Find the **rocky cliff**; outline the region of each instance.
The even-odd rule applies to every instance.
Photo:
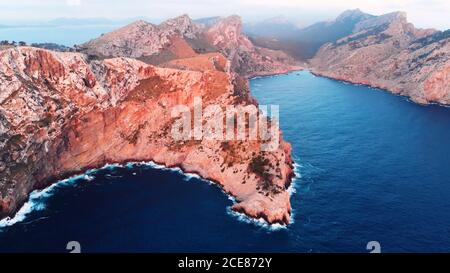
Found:
[[[337,79],[386,89],[394,93],[409,97],[416,102],[424,104],[431,103],[450,104],[450,31],[441,32],[431,29],[418,29],[408,22],[405,13],[397,12],[367,19],[358,23],[353,30],[352,34],[335,42],[324,45],[310,62],[312,71],[317,74]]]
[[[348,10],[339,15],[336,19],[329,21],[319,22],[303,28],[300,28],[290,22],[286,19],[283,20],[271,19],[254,24],[246,27],[246,30],[251,39],[256,45],[278,50],[282,50],[299,59],[304,60],[310,59],[314,56],[321,46],[327,43],[335,41],[351,34],[356,25],[360,22],[375,17],[356,9],[354,10]]]
[[[249,77],[282,73],[301,68],[295,60],[284,52],[257,47],[242,33],[242,22],[240,17],[234,16],[223,18],[217,18],[204,24],[194,22],[186,15],[165,21],[159,25],[155,25],[142,21],[138,21],[115,31],[105,34],[100,37],[82,45],[78,46],[79,51],[88,54],[91,58],[100,59],[115,57],[126,57],[139,59],[149,64],[157,65],[177,59],[194,57],[199,54],[217,52],[221,53],[230,60],[232,70],[244,77]]]
[[[194,97],[203,97],[203,107],[210,105],[254,105],[254,101],[249,95],[247,83],[230,72],[231,63],[219,54],[197,55],[180,62],[167,63],[167,68],[156,67],[134,59],[118,58],[91,60],[85,55],[79,53],[57,52],[28,47],[17,47],[0,51],[0,218],[12,215],[23,203],[32,190],[44,187],[59,179],[110,163],[121,163],[131,161],[153,161],[169,166],[178,166],[188,172],[193,172],[220,185],[225,192],[235,197],[237,202],[232,209],[256,218],[262,218],[271,223],[289,223],[291,210],[287,188],[293,175],[290,145],[283,140],[277,149],[269,152],[262,149],[263,140],[230,141],[204,140],[176,141],[170,133],[174,120],[170,114],[174,106],[182,104],[192,107]],[[152,45],[141,50],[129,53],[136,57],[157,50]],[[188,27],[182,29],[186,35],[195,35],[196,30]],[[143,23],[137,23],[138,29],[154,27]],[[97,50],[108,55],[104,50],[116,47],[109,45]],[[149,37],[143,37],[139,43],[147,44]]]
[[[284,73],[301,68],[295,60],[287,54],[282,51],[269,49],[255,46],[242,31],[242,19],[238,16],[231,16],[217,21],[216,23],[207,29],[205,35],[210,44],[214,45],[223,54],[231,61],[231,67],[233,71],[245,77],[251,77],[268,75]]]
[[[103,59],[117,57],[126,57],[139,59],[148,63],[156,64],[184,57],[194,57],[196,53],[191,45],[188,41],[194,43],[202,38],[200,26],[194,23],[186,14],[185,15],[169,20],[159,25],[156,25],[140,20],[112,32],[104,34],[100,37],[90,41],[78,47],[79,50],[87,54],[92,58]],[[207,50],[212,50],[212,48],[208,48]]]

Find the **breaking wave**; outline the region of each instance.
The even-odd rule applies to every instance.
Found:
[[[8,227],[18,223],[24,222],[29,215],[33,212],[45,210],[47,200],[56,193],[56,190],[62,187],[71,186],[82,181],[91,181],[96,178],[93,175],[100,170],[114,171],[115,169],[120,168],[134,169],[137,167],[148,167],[154,169],[175,172],[183,176],[185,181],[189,181],[193,179],[204,181],[211,185],[216,185],[213,181],[205,179],[197,174],[184,172],[180,167],[168,167],[156,163],[152,161],[132,162],[124,164],[107,164],[101,168],[88,170],[84,174],[71,177],[57,182],[42,190],[36,190],[31,193],[28,200],[12,218],[10,217],[0,220],[0,233],[4,227]],[[269,224],[262,219],[253,219],[241,213],[233,211],[230,205],[227,209],[227,213],[242,222],[251,223],[268,229],[274,231],[287,228],[286,226],[278,224]],[[298,164],[294,164],[294,172],[296,176],[293,179],[288,191],[291,196],[296,193],[295,182],[300,176]],[[234,204],[236,203],[236,199],[232,196],[224,192],[230,201]],[[292,212],[291,222],[294,223],[294,212]],[[115,176],[107,173],[108,177],[114,178]],[[133,173],[135,176],[137,173]]]
[[[198,174],[185,173],[178,167],[169,168],[151,161],[149,162],[132,162],[124,164],[120,164],[116,163],[112,164],[107,164],[101,168],[88,170],[85,174],[74,176],[57,182],[42,190],[36,190],[30,193],[28,200],[13,217],[8,217],[0,220],[0,233],[2,229],[25,221],[30,214],[34,212],[45,210],[48,199],[55,194],[58,188],[70,186],[82,181],[90,181],[96,178],[92,175],[101,170],[112,171],[118,168],[124,168],[133,169],[137,167],[147,167],[160,170],[165,170],[178,173],[184,176],[186,181],[188,181],[195,178],[213,184],[213,182],[202,178]],[[111,174],[106,174],[106,178],[118,178],[112,174]],[[136,176],[136,173],[132,174]]]
[[[275,231],[286,230],[288,226],[280,224],[271,224],[267,223],[264,219],[260,218],[258,219],[252,218],[242,213],[232,210],[232,205],[227,208],[227,214],[235,218],[240,222],[251,224],[266,229],[271,232]],[[301,165],[297,163],[294,163],[294,170],[295,176],[292,180],[290,187],[288,188],[288,192],[291,198],[296,192],[296,181],[301,178],[300,169]],[[295,224],[295,210],[293,207],[291,213],[290,225]],[[236,203],[235,198],[229,197],[234,203]]]
[[[271,224],[267,223],[264,219],[261,218],[257,219],[249,217],[247,215],[232,210],[232,206],[228,207],[227,208],[227,214],[236,219],[240,222],[248,224],[252,224],[258,227],[263,228],[269,231],[275,231],[286,230],[288,226],[280,224],[276,223],[277,224]]]
[[[42,190],[36,190],[31,193],[28,200],[12,218],[10,217],[0,220],[0,229],[11,226],[17,223],[23,222],[27,217],[31,213],[37,211],[43,211],[46,207],[46,202],[56,191],[59,188],[72,185],[82,180],[86,181],[90,181],[94,179],[94,177],[87,173],[86,174],[74,176],[60,181]]]

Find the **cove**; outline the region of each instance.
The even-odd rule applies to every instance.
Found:
[[[448,166],[450,151],[450,109],[434,105],[426,106],[418,105],[384,91],[345,83],[315,76],[306,71],[251,80],[251,91],[261,104],[280,106],[280,124],[285,139],[293,145],[293,153],[301,176],[294,184],[294,193],[291,198],[294,222],[286,228],[273,229],[234,215],[227,208],[233,203],[219,188],[193,177],[189,178],[177,172],[145,166],[130,168],[120,167],[98,171],[76,182],[62,185],[40,199],[42,208],[31,213],[21,222],[0,229],[0,251],[65,252],[68,241],[79,241],[83,252],[332,252],[367,252],[367,242],[378,241],[383,252],[442,252],[450,250],[450,170]]]

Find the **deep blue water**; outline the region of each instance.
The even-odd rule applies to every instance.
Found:
[[[90,174],[92,179],[71,180],[61,184],[33,199],[34,210],[22,221],[0,231],[0,251],[64,251],[68,241],[79,241],[84,252],[110,251],[127,252],[217,251],[225,252],[365,252],[368,241],[379,241],[383,252],[413,252],[450,251],[450,109],[438,106],[421,106],[382,91],[314,76],[307,72],[296,72],[285,75],[255,79],[251,81],[252,94],[263,104],[280,104],[280,122],[286,139],[293,144],[295,158],[302,176],[295,184],[296,192],[291,199],[294,210],[294,223],[284,229],[274,230],[244,221],[229,214],[227,209],[232,203],[217,187],[195,178],[187,178],[175,171],[154,169],[148,166],[109,168]]]

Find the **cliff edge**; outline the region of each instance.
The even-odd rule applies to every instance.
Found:
[[[276,149],[269,151],[262,150],[262,139],[239,141],[200,140],[177,141],[170,135],[174,120],[170,113],[175,105],[187,105],[192,109],[194,97],[202,97],[203,107],[210,105],[229,106],[257,104],[250,96],[247,83],[230,71],[231,63],[220,54],[198,54],[178,63],[167,63],[165,68],[153,66],[138,60],[125,58],[113,58],[91,61],[85,54],[56,52],[28,47],[18,47],[0,51],[0,218],[12,216],[27,199],[30,192],[47,186],[60,179],[111,163],[122,163],[132,161],[152,161],[169,166],[180,166],[184,171],[197,173],[202,177],[213,181],[222,187],[225,192],[235,197],[236,201],[233,209],[255,218],[262,218],[271,223],[289,224],[291,209],[287,189],[293,176],[293,170],[290,145],[282,140]],[[210,118],[205,116],[205,123]]]

